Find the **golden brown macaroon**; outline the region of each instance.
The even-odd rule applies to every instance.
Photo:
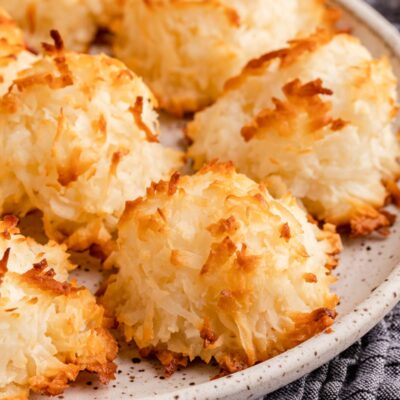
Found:
[[[0,398],[13,399],[28,399],[29,391],[50,395],[59,395],[68,387],[68,383],[75,380],[80,371],[88,370],[97,374],[104,384],[114,377],[115,366],[113,362],[117,353],[117,345],[107,329],[110,320],[105,318],[103,308],[97,305],[95,298],[88,290],[56,281],[49,272],[44,272],[36,265],[29,271],[23,274],[8,272],[0,284],[0,346],[1,354],[0,365],[2,372],[0,379]]]
[[[127,341],[136,343],[143,355],[154,353],[165,367],[167,374],[197,357],[208,363],[214,358],[224,372],[234,372],[279,354],[329,327],[334,321],[338,298],[329,288],[335,280],[329,271],[337,264],[335,256],[341,249],[340,239],[332,226],[326,225],[322,230],[308,221],[306,214],[289,195],[279,200],[273,199],[263,186],[236,172],[231,164],[214,164],[205,167],[195,175],[182,177],[174,175],[169,182],[163,181],[152,185],[145,197],[128,204],[119,225],[118,248],[112,258],[119,270],[110,280],[102,301],[108,309],[112,310]]]
[[[104,309],[96,304],[96,299],[88,290],[66,282],[67,274],[74,266],[68,261],[68,255],[63,247],[53,243],[41,245],[21,235],[16,227],[17,219],[8,215],[0,224],[0,371],[0,399],[27,399],[30,391],[51,395],[61,394],[71,381],[75,380],[79,372],[85,370],[97,373],[103,384],[113,378],[115,369],[114,361],[117,351],[117,345],[107,329],[112,321],[105,316]]]
[[[142,76],[155,94],[163,108],[177,115],[198,110],[214,101],[222,93],[224,82],[239,73],[249,60],[264,53],[284,46],[288,40],[311,33],[320,25],[331,27],[335,12],[325,6],[324,1],[318,0],[213,0],[209,1],[187,0],[127,0],[124,7],[123,18],[116,31],[115,54],[137,73]]]
[[[321,31],[309,38],[292,42],[290,47],[267,54],[250,62],[241,75],[228,82],[224,95],[212,106],[196,115],[186,131],[193,143],[188,152],[198,169],[204,161],[216,159],[232,160],[239,171],[258,181],[264,181],[275,196],[288,190],[302,201],[313,216],[333,224],[350,226],[353,235],[365,235],[390,225],[394,219],[384,211],[380,211],[390,194],[399,197],[395,182],[400,174],[398,159],[400,151],[392,123],[397,113],[397,83],[388,58],[374,59],[358,39],[346,34],[337,34]]]
[[[154,180],[166,178],[182,164],[182,153],[163,147],[158,141],[158,120],[154,108],[155,100],[143,82],[120,62],[104,55],[97,56],[64,52],[60,37],[53,31],[56,46],[46,45],[47,55],[26,71],[16,80],[13,88],[0,101],[0,117],[3,121],[0,130],[6,156],[1,162],[1,168],[9,168],[23,185],[33,206],[42,211],[46,234],[57,241],[64,242],[71,248],[82,250],[94,244],[105,246],[111,238],[118,220],[123,211],[125,202],[144,194],[146,187]]]

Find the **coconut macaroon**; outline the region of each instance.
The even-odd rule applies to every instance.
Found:
[[[66,282],[68,274],[74,267],[69,261],[64,247],[50,241],[47,245],[40,245],[32,239],[22,236],[17,227],[17,218],[7,215],[0,223],[0,399],[27,399],[30,390],[40,393],[54,395],[62,393],[69,381],[73,381],[81,370],[88,370],[98,374],[101,381],[105,383],[114,376],[115,366],[112,362],[116,356],[117,346],[107,329],[111,320],[105,316],[104,309],[96,304],[96,299],[88,290]]]
[[[23,38],[23,34],[16,24],[4,10],[0,8],[0,95],[5,94],[20,71],[29,67],[37,58],[26,49]],[[16,179],[12,172],[0,168],[0,214],[9,213],[17,207],[20,214],[26,213],[31,207],[29,202],[20,183]],[[2,151],[0,147],[0,157],[4,158]]]
[[[392,218],[385,212],[377,211],[384,206],[389,192],[398,193],[395,183],[400,171],[396,158],[400,155],[398,143],[391,124],[396,115],[396,81],[389,62],[386,58],[375,60],[356,38],[345,34],[334,35],[321,31],[307,39],[292,42],[289,48],[270,53],[250,62],[241,75],[228,82],[223,96],[212,106],[197,115],[186,131],[193,142],[188,154],[195,159],[195,166],[199,168],[204,161],[213,159],[232,160],[240,171],[257,180],[266,182],[273,194],[277,195],[288,188],[295,196],[302,199],[309,212],[316,218],[338,225],[350,225],[354,235],[363,235],[392,224]]]
[[[114,13],[117,8],[118,1],[99,0],[0,0],[0,6],[5,8],[17,22],[25,32],[27,41],[31,47],[41,51],[41,44],[48,41],[50,36],[50,31],[55,29],[59,31],[64,38],[68,49],[78,51],[86,51],[89,47],[96,35],[99,23],[106,23],[112,15],[107,14],[111,12]]]
[[[2,161],[2,168],[11,170],[23,185],[33,206],[43,212],[45,231],[49,237],[59,242],[65,241],[69,248],[83,250],[92,244],[105,245],[109,241],[127,200],[132,200],[143,194],[146,188],[152,181],[169,177],[171,172],[181,166],[183,155],[175,150],[164,148],[158,141],[158,123],[152,95],[142,81],[118,61],[103,55],[96,56],[64,52],[59,37],[53,32],[57,46],[46,46],[48,54],[20,76],[9,93],[0,100],[0,116],[3,122],[0,132],[7,158]]]
[[[341,249],[339,236],[335,234],[332,226],[326,225],[323,230],[308,221],[306,214],[291,196],[276,200],[271,197],[263,185],[259,185],[245,176],[236,173],[232,165],[213,163],[194,175],[180,178],[176,173],[169,182],[163,181],[150,187],[145,197],[128,204],[119,226],[118,248],[112,258],[119,269],[117,274],[111,277],[102,302],[113,312],[127,341],[134,341],[143,354],[154,353],[164,365],[168,374],[198,356],[207,363],[214,357],[224,372],[234,372],[276,355],[300,343],[333,324],[338,297],[329,290],[334,279],[330,272],[336,264],[335,256]]]
[[[115,54],[137,73],[142,76],[160,101],[161,107],[175,114],[181,115],[185,112],[195,111],[214,101],[221,93],[226,80],[238,74],[249,60],[264,53],[284,46],[288,40],[313,32],[320,25],[331,26],[335,13],[326,7],[323,0],[232,0],[199,1],[193,0],[126,0],[124,8],[123,19],[116,30]]]
[[[100,381],[106,383],[114,377],[115,366],[113,362],[117,353],[117,345],[107,329],[110,319],[104,318],[104,309],[96,303],[96,299],[88,290],[55,280],[50,272],[44,272],[42,266],[36,265],[23,275],[7,271],[0,286],[0,349],[1,353],[0,366],[0,399],[28,399],[29,391],[50,395],[60,395],[71,381],[75,380],[80,371],[86,370],[98,374]]]

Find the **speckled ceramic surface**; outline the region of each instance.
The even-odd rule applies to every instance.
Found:
[[[170,378],[164,379],[162,370],[157,364],[140,359],[133,347],[122,347],[118,361],[117,379],[108,386],[102,386],[89,375],[82,375],[77,383],[60,398],[71,400],[146,399],[196,400],[205,399],[244,399],[257,398],[290,382],[318,367],[345,349],[373,327],[397,302],[400,295],[400,222],[394,228],[389,238],[372,237],[367,240],[344,240],[346,246],[336,273],[339,279],[336,289],[341,298],[340,315],[330,334],[322,334],[275,358],[239,373],[216,380],[209,379],[217,373],[217,369],[198,363],[178,372]],[[397,75],[400,79],[400,35],[380,16],[361,1],[357,0],[341,0],[336,2],[345,9],[344,26],[352,28],[355,33],[375,55],[386,54],[392,59]],[[177,147],[182,137],[179,122],[163,119],[164,141]],[[75,274],[80,282],[95,290],[101,280],[101,274],[80,267]],[[44,398],[37,395],[36,400]]]

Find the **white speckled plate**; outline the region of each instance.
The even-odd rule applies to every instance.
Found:
[[[336,273],[340,279],[336,288],[341,298],[340,314],[331,334],[322,334],[279,356],[239,373],[216,380],[210,380],[218,371],[214,368],[197,363],[184,370],[178,372],[170,378],[164,379],[162,370],[157,364],[138,358],[135,349],[123,347],[118,360],[118,373],[116,381],[107,386],[102,386],[89,375],[83,375],[61,398],[73,400],[145,399],[169,399],[173,400],[196,399],[245,399],[256,398],[279,388],[289,383],[320,366],[348,347],[374,326],[397,303],[400,292],[400,222],[394,228],[390,237],[386,239],[376,237],[365,240],[345,240],[345,249]],[[386,54],[392,59],[397,75],[400,79],[400,36],[394,28],[361,0],[338,0],[337,3],[345,9],[344,25],[353,28],[354,32],[375,55]],[[181,136],[179,126],[175,122],[164,118],[165,141],[177,145]],[[76,274],[80,282],[95,289],[101,275],[80,267]],[[35,399],[44,399],[39,396]]]

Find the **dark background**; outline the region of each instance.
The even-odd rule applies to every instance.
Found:
[[[376,8],[377,10],[383,14],[400,29],[400,0],[366,0],[369,4]]]

